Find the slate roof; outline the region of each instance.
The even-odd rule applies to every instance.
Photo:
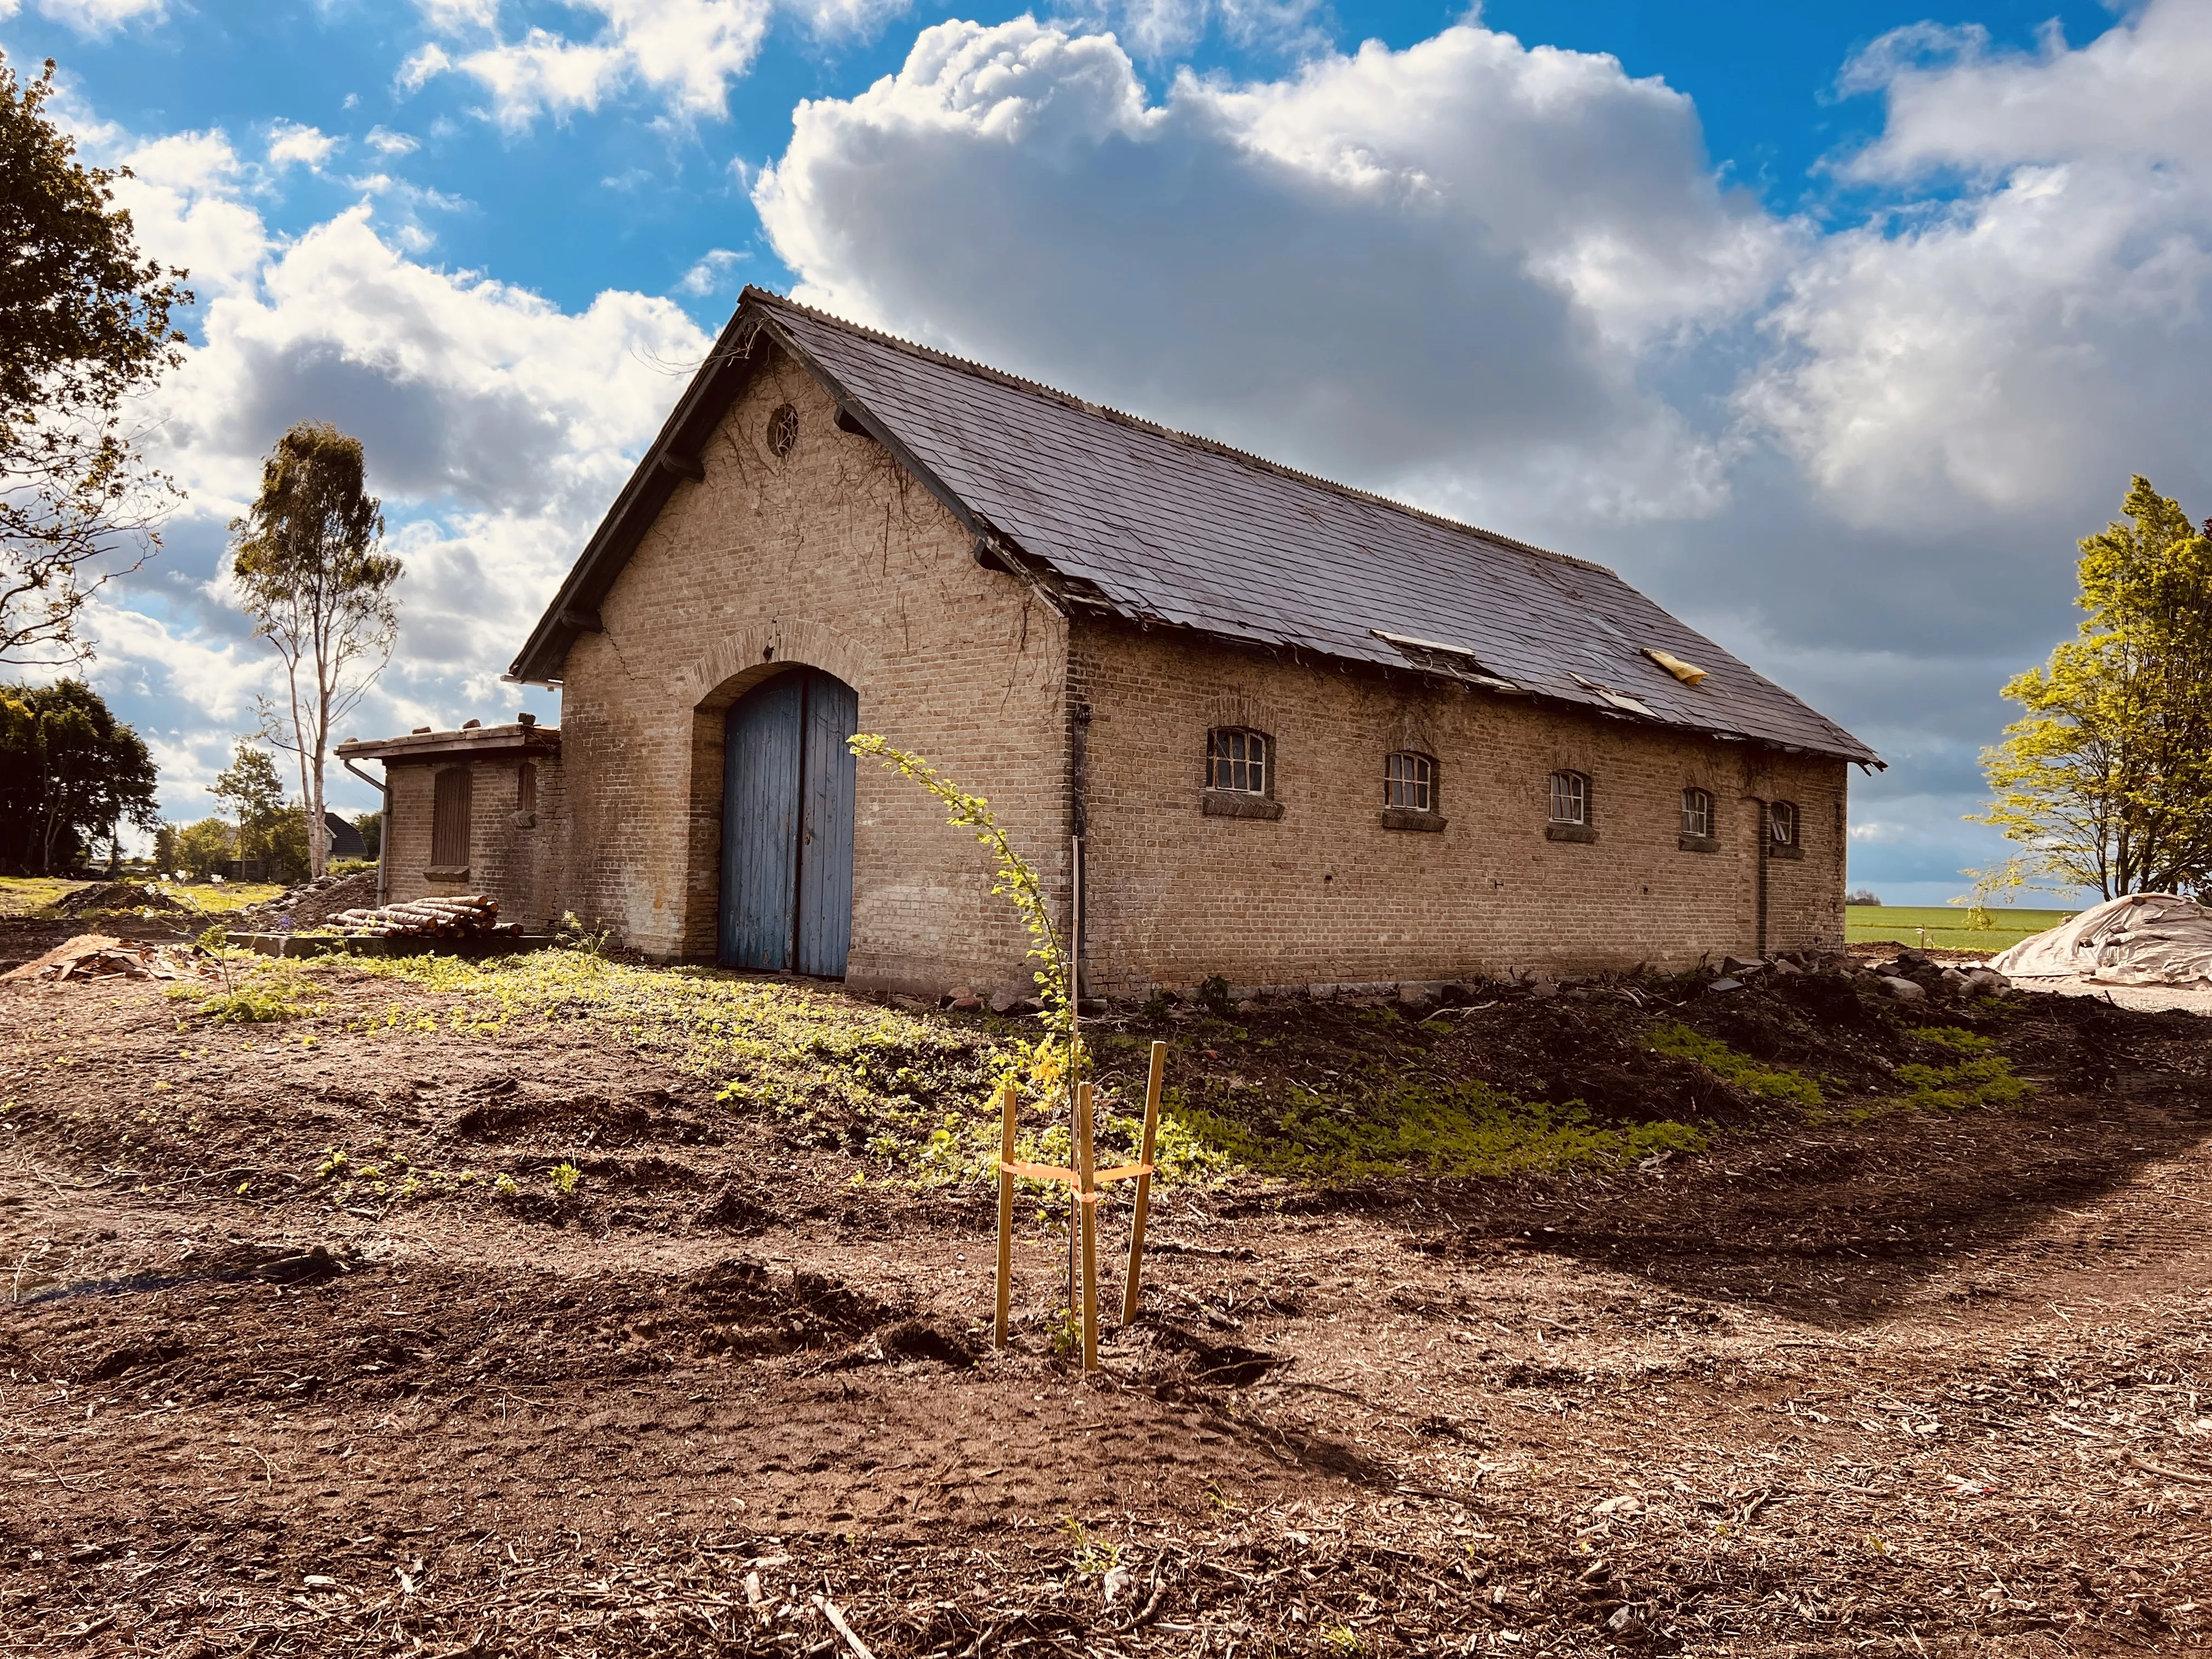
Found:
[[[1531,694],[1610,714],[1881,765],[1850,734],[1658,607],[1607,569],[1311,476],[898,339],[749,287],[730,325],[514,665],[516,678],[549,679],[678,477],[696,473],[698,447],[740,388],[757,335],[763,331],[818,375],[839,401],[841,422],[884,441],[975,535],[1075,608],[1270,647],[1450,676],[1502,693]],[[1656,648],[1708,671],[1701,683],[1688,685],[1644,653]]]

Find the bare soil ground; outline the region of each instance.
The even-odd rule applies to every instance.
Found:
[[[862,1151],[718,1099],[712,1084],[605,1025],[456,1029],[445,994],[334,966],[311,1020],[208,1028],[147,983],[0,989],[0,1268],[13,1275],[0,1358],[0,1652],[142,1654],[951,1655],[2108,1653],[2192,1651],[2211,1644],[2212,1027],[2193,1016],[2036,996],[1959,1014],[2039,1086],[2018,1105],[1808,1125],[1635,1037],[1670,993],[1496,1001],[1425,1025],[1382,1010],[1292,1009],[1121,1021],[1125,1070],[1157,1030],[1197,1101],[1363,1064],[1469,1076],[1618,1119],[1693,1115],[1714,1128],[1711,1151],[1595,1173],[1318,1184],[1251,1176],[1167,1188],[1156,1210],[1146,1311],[1086,1379],[1053,1352],[1060,1244],[1025,1204],[1014,1349],[988,1349],[994,1206],[984,1188],[889,1183]],[[1911,1059],[1918,1037],[1837,975],[1674,1010],[1741,1050],[1845,1081]],[[319,1168],[338,1146],[398,1168],[496,1170],[519,1188],[331,1204]]]

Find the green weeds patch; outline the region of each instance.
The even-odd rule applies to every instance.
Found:
[[[1960,1112],[1978,1108],[2000,1108],[2016,1104],[2033,1093],[2033,1084],[2012,1073],[2008,1061],[2000,1054],[1988,1054],[1946,1067],[1912,1064],[1897,1067],[1897,1080],[1911,1091],[1904,1103],[1920,1109]]]
[[[192,1012],[212,1024],[276,1023],[320,1012],[323,1006],[315,997],[316,987],[294,963],[280,959],[270,959],[234,973],[226,985],[210,994],[200,995],[199,988],[181,984],[172,987],[166,994],[179,1000],[199,997]]]
[[[1599,1125],[1579,1101],[1559,1105],[1521,1101],[1475,1081],[1449,1085],[1401,1085],[1356,1105],[1293,1089],[1286,1109],[1259,1121],[1239,1121],[1200,1108],[1184,1108],[1180,1115],[1196,1139],[1236,1164],[1274,1175],[1330,1181],[1419,1171],[1451,1177],[1558,1171],[1581,1164],[1617,1168],[1662,1152],[1691,1153],[1705,1150],[1705,1136],[1692,1126],[1669,1121],[1614,1127]]]
[[[1967,1055],[1986,1054],[1996,1047],[1994,1039],[1955,1027],[1920,1027],[1911,1032],[1915,1037]]]
[[[365,1030],[421,1026],[488,1032],[515,1028],[556,1032],[568,1024],[588,1024],[595,1042],[611,1039],[717,1086],[721,1103],[779,1119],[801,1143],[860,1149],[881,1133],[896,1133],[918,1145],[938,1123],[944,1098],[982,1099],[998,1073],[1027,1056],[1020,1044],[995,1044],[905,1012],[805,987],[735,977],[709,969],[649,967],[607,959],[587,950],[554,949],[508,957],[471,960],[441,956],[349,959],[349,966],[371,977],[405,980],[455,999],[441,1020],[399,1004],[357,1023]]]
[[[1824,1106],[1826,1097],[1821,1085],[1813,1079],[1792,1071],[1766,1066],[1717,1039],[1702,1035],[1680,1024],[1663,1023],[1654,1026],[1648,1035],[1652,1048],[1662,1054],[1692,1060],[1719,1077],[1766,1098],[1814,1110]]]

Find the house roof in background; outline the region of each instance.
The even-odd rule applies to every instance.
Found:
[[[597,625],[596,605],[681,477],[696,476],[703,441],[741,388],[762,334],[773,338],[829,386],[845,423],[884,442],[985,546],[1074,611],[1451,678],[1499,695],[1533,695],[1610,715],[1881,765],[1872,749],[1642,595],[1610,570],[1307,474],[868,329],[749,287],[730,325],[514,664],[516,678],[552,679],[578,630]],[[1652,658],[1655,651],[1706,671],[1691,684]]]

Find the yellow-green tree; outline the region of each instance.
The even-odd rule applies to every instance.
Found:
[[[1980,818],[2022,847],[2015,870],[2114,896],[2138,891],[2202,891],[2212,887],[2212,538],[2137,475],[2124,504],[2124,519],[2081,541],[2079,605],[2088,614],[2076,638],[2057,645],[2045,665],[2015,677],[2002,691],[2025,712],[1981,757],[1993,799]]]
[[[176,865],[193,881],[204,881],[222,869],[235,854],[236,837],[232,827],[220,817],[210,817],[180,829],[176,836]]]

